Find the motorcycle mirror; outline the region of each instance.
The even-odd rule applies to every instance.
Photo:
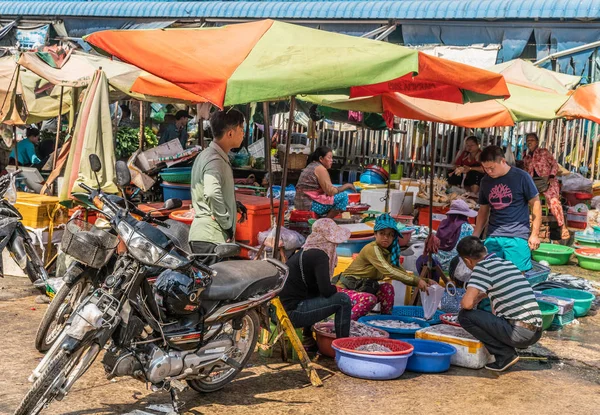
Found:
[[[167,210],[171,210],[180,208],[183,204],[181,200],[181,199],[176,198],[172,198],[165,201],[164,204],[163,209]]]
[[[99,158],[96,154],[90,154],[89,156],[89,160],[92,171],[96,173],[100,171],[102,168],[102,164]]]
[[[216,246],[214,250],[217,257],[222,258],[226,258],[233,257],[239,255],[240,251],[240,247],[236,244],[232,243],[221,244]]]
[[[117,183],[120,187],[123,187],[127,185],[131,182],[131,175],[129,169],[124,161],[117,161],[115,168],[116,169]]]

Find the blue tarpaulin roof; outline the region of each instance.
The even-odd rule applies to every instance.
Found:
[[[399,19],[404,20],[423,19],[600,19],[600,0],[443,0],[372,1],[356,0],[339,1],[319,0],[289,1],[146,1],[108,1],[104,0],[86,1],[38,1],[18,0],[16,1],[0,1],[0,16],[42,16],[46,17],[75,16],[98,17],[189,18],[235,18],[250,19],[258,18],[301,19]]]

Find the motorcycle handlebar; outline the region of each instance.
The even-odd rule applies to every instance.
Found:
[[[90,187],[84,183],[80,183],[79,186],[80,187],[90,193],[94,192],[94,189]]]

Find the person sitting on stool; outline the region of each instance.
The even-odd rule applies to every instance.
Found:
[[[488,254],[486,248],[479,238],[470,235],[459,242],[457,250],[467,267],[473,270],[465,294],[462,299],[458,320],[464,329],[484,344],[487,349],[495,358],[495,362],[485,366],[486,369],[499,372],[505,371],[520,360],[515,348],[524,349],[534,344],[540,339],[542,332],[542,316],[532,288],[524,276],[514,264],[493,254]],[[487,297],[491,300],[493,313],[477,309],[478,302]]]

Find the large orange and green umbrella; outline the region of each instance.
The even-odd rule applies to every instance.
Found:
[[[359,97],[372,89],[401,92],[406,95],[460,103],[464,102],[509,97],[509,92],[503,77],[495,73],[423,54],[415,50],[388,43],[323,31],[272,20],[265,20],[213,28],[150,30],[112,30],[93,33],[85,38],[88,43],[105,52],[202,97],[219,107],[229,105],[280,99],[300,94],[340,92]],[[131,89],[139,93],[148,93],[142,82],[136,82]],[[351,89],[360,86],[364,89]]]

